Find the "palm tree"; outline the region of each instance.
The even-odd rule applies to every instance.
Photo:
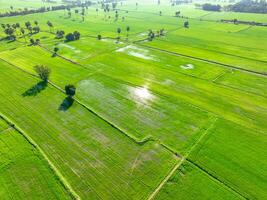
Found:
[[[128,25],[126,29],[127,33],[127,39],[129,35],[130,28]]]
[[[118,37],[120,37],[121,29],[122,28],[117,28]]]
[[[53,25],[49,20],[47,23],[48,27],[49,25],[50,31],[51,32],[52,27],[53,29]]]
[[[6,25],[2,23],[1,26],[4,30],[6,27]]]
[[[22,27],[20,30],[20,31],[22,34],[24,38],[26,44],[25,31]]]
[[[79,12],[78,8],[77,10],[76,8],[75,13],[76,18],[79,18],[77,17],[79,13]]]

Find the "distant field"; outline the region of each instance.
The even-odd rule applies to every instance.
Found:
[[[52,6],[56,5],[61,4],[61,1],[59,0],[52,0],[56,3],[51,3],[40,0],[11,0],[13,1],[0,0],[0,12],[4,12],[8,11],[8,12],[12,10],[17,10],[26,8],[30,9],[35,8],[39,8],[45,6]],[[14,8],[12,9],[11,10],[11,5]]]
[[[20,23],[21,28],[29,20],[34,27],[34,21],[38,22],[41,32],[31,35],[27,29],[24,37],[19,30],[15,30],[16,41],[9,41],[3,29],[0,30],[0,114],[29,136],[40,147],[41,153],[24,138],[4,121],[0,119],[0,156],[0,195],[0,199],[69,199],[71,194],[77,199],[132,199],[136,200],[207,199],[264,199],[267,194],[267,162],[266,158],[267,106],[267,54],[266,27],[227,24],[216,22],[222,18],[229,19],[250,20],[264,22],[266,15],[217,12],[211,12],[195,9],[194,3],[170,6],[168,1],[162,1],[160,6],[156,1],[139,1],[137,8],[134,0],[118,3],[118,20],[115,20],[115,11],[104,12],[97,3],[85,11],[85,21],[72,8],[72,15],[69,19],[66,11],[39,13],[23,16],[0,18],[0,24]],[[78,30],[81,34],[81,39],[70,42],[54,38],[57,30],[63,30],[66,34]],[[52,70],[48,83],[41,81],[34,70],[35,65],[46,65]],[[43,6],[41,1],[32,1],[11,0],[15,8]],[[66,84],[75,84],[76,94],[71,102],[64,92]],[[160,29],[164,29],[164,35],[149,41],[147,37],[150,30],[157,34]],[[0,0],[0,10],[9,9],[11,2]],[[30,45],[30,39],[40,39],[40,45]],[[51,169],[42,153],[43,151],[58,174]],[[176,10],[189,19],[173,17]],[[53,28],[48,28],[47,21],[53,22]],[[184,28],[184,23],[189,20],[189,29]],[[56,46],[59,49],[56,56],[53,51]],[[98,35],[102,36],[101,40],[96,39]],[[82,8],[77,8],[80,14]]]

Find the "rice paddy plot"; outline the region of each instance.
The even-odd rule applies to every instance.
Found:
[[[109,198],[110,199],[142,199],[147,197],[170,169],[177,162],[177,158],[170,152],[156,142],[148,142],[144,144],[137,143],[125,134],[116,129],[77,103],[69,104],[65,104],[66,98],[62,93],[49,85],[40,93],[35,96],[27,95],[23,95],[26,91],[38,82],[38,80],[23,72],[7,64],[1,62],[1,72],[0,77],[3,82],[3,86],[0,90],[1,95],[8,94],[5,98],[0,100],[2,113],[15,123],[31,137],[34,141],[38,141],[38,144],[58,170],[59,170],[67,181],[81,198],[85,198],[89,196],[93,199]]]
[[[175,200],[192,199],[192,200],[199,199],[213,199],[226,200],[243,199],[239,195],[232,192],[229,188],[225,187],[219,182],[215,180],[195,166],[188,162],[185,162],[168,181],[159,192],[154,199],[159,200],[170,200],[177,199]]]
[[[0,118],[0,188],[0,199],[67,199],[72,199],[69,193],[59,180],[48,164],[48,163],[42,156],[38,150],[31,144],[19,133],[13,128],[8,126],[5,121]]]
[[[248,129],[225,120],[219,119],[215,124],[212,129],[210,129],[207,135],[191,154],[190,159],[199,166],[220,179],[224,183],[238,192],[248,199],[264,199],[266,195],[267,185],[267,171],[266,154],[267,136],[252,129]]]

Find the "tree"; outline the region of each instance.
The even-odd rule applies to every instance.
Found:
[[[31,35],[33,30],[33,29],[30,25],[30,27],[28,27],[28,29]]]
[[[65,88],[66,95],[68,95],[68,97],[72,98],[76,93],[76,87],[74,85],[68,84],[70,85],[66,85]]]
[[[120,38],[121,28],[117,28],[118,38]]]
[[[36,39],[36,40],[35,44],[38,45],[40,44],[40,39]]]
[[[40,31],[40,30],[39,26],[35,26],[37,27],[33,27],[33,31],[36,33],[39,33]]]
[[[78,31],[74,31],[73,36],[74,34],[74,40],[79,40],[80,38],[80,33]]]
[[[47,23],[48,27],[49,25],[50,31],[51,32],[52,27],[53,29],[53,25],[49,20]]]
[[[4,32],[5,32],[5,33],[8,37],[10,40],[15,40],[16,38],[14,35],[14,29],[10,27],[8,28],[6,28]]]
[[[6,25],[2,23],[1,26],[4,30],[6,27]]]
[[[50,67],[49,69],[47,66],[42,65],[38,65],[34,67],[35,72],[36,72],[41,79],[46,82],[47,82],[51,73]]]
[[[53,56],[56,56],[58,51],[59,51],[59,48],[57,47],[54,48],[54,52]]]
[[[56,38],[59,39],[63,38],[65,33],[63,30],[58,30],[56,33]]]
[[[185,28],[189,28],[189,22],[187,20],[185,23],[184,21],[184,26]]]
[[[28,21],[29,22],[25,22],[25,25],[27,29],[30,27],[31,27],[31,23]]]
[[[25,31],[22,27],[20,30],[20,31],[22,34],[24,38],[26,44]]]
[[[38,21],[34,21],[34,23],[37,27],[38,25]]]
[[[75,39],[74,35],[72,34],[74,33],[68,33],[65,37],[67,42],[68,41],[74,41]]]
[[[30,40],[31,45],[35,45],[35,41],[32,37]]]
[[[180,11],[176,11],[175,14],[176,17],[180,17],[178,16],[182,13]]]
[[[97,36],[98,40],[101,40],[103,38],[101,37],[103,36],[99,35]]]
[[[128,25],[126,29],[127,35],[127,39],[129,35],[130,28]]]
[[[220,11],[221,10],[221,6],[218,4],[219,5],[208,4],[210,3],[206,3],[202,5],[202,9],[208,11]]]
[[[160,36],[164,36],[164,29],[160,29],[159,34]]]
[[[148,36],[148,40],[151,41],[155,38],[155,33],[151,30],[149,30]]]

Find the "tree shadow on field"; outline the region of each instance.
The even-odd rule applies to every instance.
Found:
[[[71,97],[66,97],[60,105],[58,109],[60,111],[66,111],[73,105],[74,99]]]
[[[47,86],[47,82],[45,81],[41,81],[39,82],[35,85],[30,88],[22,94],[23,97],[30,96],[35,96],[45,89]]]

